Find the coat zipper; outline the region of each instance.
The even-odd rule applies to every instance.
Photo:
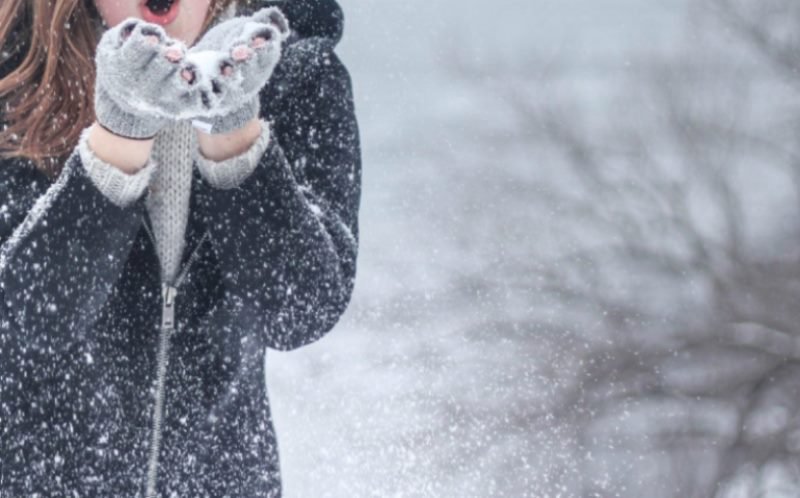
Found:
[[[161,437],[161,428],[163,408],[165,378],[167,363],[167,350],[169,346],[169,338],[173,332],[174,322],[174,301],[178,290],[166,283],[162,283],[162,319],[159,338],[159,348],[157,356],[157,388],[155,404],[152,421],[152,428],[147,475],[147,485],[146,498],[152,498],[156,497],[156,482],[157,468]]]
[[[178,289],[188,273],[189,268],[196,258],[200,247],[208,235],[207,229],[194,249],[189,259],[172,286],[165,281],[159,260],[159,272],[162,285],[162,306],[159,339],[159,347],[157,355],[157,386],[156,397],[152,421],[152,429],[147,471],[146,498],[156,498],[156,484],[160,446],[162,433],[162,423],[165,385],[168,356],[169,340],[175,331],[175,308]],[[157,251],[155,238],[149,225],[145,222],[145,227],[154,247]]]

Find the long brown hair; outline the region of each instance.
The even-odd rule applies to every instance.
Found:
[[[59,175],[65,161],[76,146],[82,130],[95,120],[93,105],[95,72],[94,63],[95,49],[98,41],[96,26],[99,16],[92,0],[0,0],[0,68],[8,64],[15,66],[0,81],[0,158],[28,158],[52,180]],[[236,0],[211,0],[211,7],[203,26],[204,32],[217,16]]]

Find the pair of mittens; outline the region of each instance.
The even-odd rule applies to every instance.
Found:
[[[269,6],[249,16],[234,17],[213,27],[189,50],[181,41],[170,38],[160,26],[131,17],[105,32],[98,45],[96,59],[95,111],[98,123],[116,134],[131,138],[151,138],[172,121],[189,119],[206,132],[214,134],[225,133],[239,128],[259,113],[258,93],[268,81],[281,56],[282,45],[289,34],[289,23],[279,9]]]

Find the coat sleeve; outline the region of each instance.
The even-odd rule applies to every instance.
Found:
[[[306,51],[301,48],[294,56],[293,66],[303,68],[302,83],[290,81],[290,68],[282,73],[281,88],[292,87],[292,96],[279,103],[274,93],[262,92],[262,115],[269,114],[274,122],[266,148],[250,175],[232,188],[220,189],[203,180],[199,204],[210,231],[228,295],[239,305],[239,317],[246,328],[258,327],[263,344],[277,350],[291,350],[318,340],[333,327],[347,307],[354,287],[358,241],[358,215],[361,174],[360,148],[349,74],[332,50]]]
[[[16,329],[18,336],[29,344],[44,347],[66,347],[74,340],[79,340],[97,318],[111,291],[120,276],[136,234],[141,225],[144,207],[144,196],[124,207],[118,206],[93,183],[82,163],[77,147],[55,181],[51,181],[25,161],[14,159],[0,160],[0,313],[3,323]]]

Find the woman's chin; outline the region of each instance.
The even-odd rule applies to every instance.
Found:
[[[194,36],[181,30],[173,29],[164,29],[169,37],[180,41],[186,45],[186,47],[191,47],[196,41],[196,36]]]

